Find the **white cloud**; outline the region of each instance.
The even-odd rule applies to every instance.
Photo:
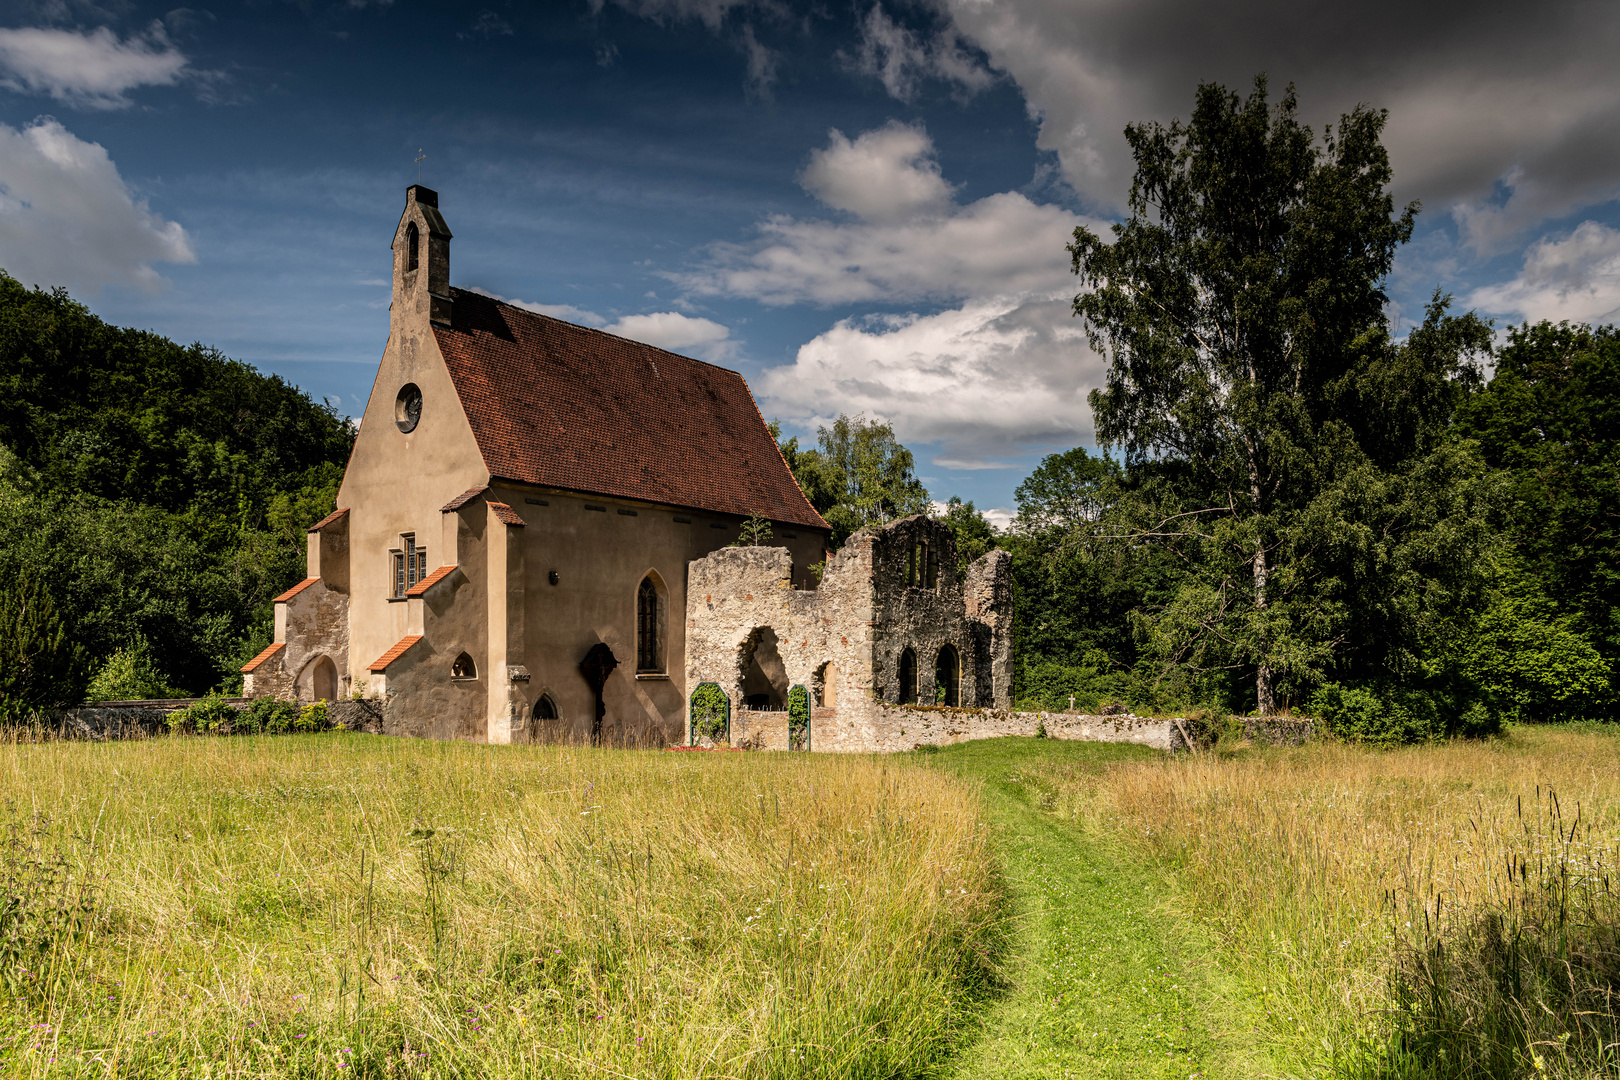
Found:
[[[1103,363],[1087,347],[1080,323],[1070,313],[1070,298],[1065,296],[982,298],[936,314],[845,319],[800,348],[794,363],[768,370],[758,384],[770,410],[806,427],[827,422],[838,413],[867,413],[892,422],[901,441],[944,443],[944,468],[996,467],[998,457],[1044,447],[1077,445],[1091,437],[1091,416],[1086,393],[1102,379]]]
[[[0,123],[0,265],[23,283],[67,287],[76,292],[95,293],[108,282],[121,281],[147,291],[157,291],[168,283],[151,265],[158,262],[189,263],[197,261],[184,227],[151,211],[144,200],[136,200],[102,146],[79,139],[51,118],[17,130]]]
[[[188,71],[187,57],[169,42],[161,23],[155,21],[144,35],[133,36],[121,42],[107,26],[84,32],[47,28],[0,29],[0,84],[20,92],[46,94],[57,100],[82,108],[113,109],[130,106],[126,92],[141,86],[175,85]]]
[[[860,21],[861,38],[859,55],[852,62],[856,70],[879,79],[891,96],[903,101],[913,100],[921,80],[928,78],[937,78],[956,85],[964,96],[969,96],[994,84],[996,77],[965,51],[954,28],[948,25],[927,42],[915,32],[891,19],[878,3]]]
[[[992,528],[999,532],[1005,532],[1010,526],[1014,515],[1012,511],[1006,508],[994,508],[992,509],[980,509],[979,512],[985,517]],[[947,502],[932,500],[931,505],[931,512],[937,516],[943,516],[947,511],[949,507]]]
[[[829,147],[812,151],[810,163],[799,177],[801,185],[828,206],[853,213],[867,221],[888,221],[944,212],[951,203],[952,189],[943,179],[930,139],[923,129],[892,121],[885,126],[862,134],[852,141],[835,128],[829,132]]]
[[[893,124],[850,140],[834,130],[827,148],[815,153],[800,182],[833,207],[868,216],[857,223],[773,217],[759,225],[760,239],[752,244],[719,243],[711,246],[709,265],[671,277],[692,293],[751,297],[773,305],[807,301],[824,304],[1042,293],[1068,288],[1071,278],[1065,245],[1081,217],[1059,207],[1034,203],[1020,193],[996,193],[962,207],[949,201],[949,189],[932,158],[932,147],[922,130]]]
[[[677,352],[691,352],[712,362],[720,362],[730,357],[735,350],[735,343],[729,340],[730,332],[728,328],[711,320],[670,311],[626,316],[602,328],[611,333]]]
[[[520,308],[572,323],[599,328],[605,326],[607,320],[595,313],[573,305],[561,304],[547,304],[512,298],[507,298],[474,286],[469,290]]]
[[[1620,319],[1620,231],[1588,220],[1562,239],[1544,238],[1527,249],[1520,274],[1511,281],[1474,290],[1467,301],[1470,306],[1492,313],[1512,314],[1532,323],[1540,320],[1597,323],[1613,323]]]

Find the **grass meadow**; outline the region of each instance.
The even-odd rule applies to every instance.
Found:
[[[1105,769],[1048,766],[1034,759],[1022,767],[1053,814],[1088,821],[1167,874],[1173,885],[1172,916],[1208,928],[1219,947],[1216,962],[1240,978],[1249,1031],[1230,1034],[1277,1048],[1289,1075],[1363,1077],[1609,1077],[1620,1075],[1620,910],[1613,875],[1620,864],[1620,738],[1605,728],[1518,728],[1503,739],[1382,751],[1327,743],[1296,749],[1242,749],[1174,759],[1119,762]]]
[[[927,1073],[971,1034],[979,1003],[992,989],[1002,931],[991,848],[974,788],[938,772],[878,759],[780,754],[682,754],[464,745],[342,734],[279,737],[171,738],[107,745],[67,742],[0,746],[0,822],[5,904],[0,910],[0,1071],[9,1076],[270,1077],[900,1077]]]

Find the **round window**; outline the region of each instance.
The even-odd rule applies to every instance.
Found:
[[[401,388],[396,399],[396,425],[402,433],[408,433],[414,430],[420,419],[422,403],[422,395],[420,389],[413,383],[409,383]]]

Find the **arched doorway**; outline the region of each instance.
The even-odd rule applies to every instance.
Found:
[[[956,707],[960,705],[960,659],[957,649],[952,645],[946,644],[940,650],[936,659],[935,672],[935,688],[936,704]]]
[[[902,704],[915,704],[917,696],[917,664],[915,652],[908,646],[900,655],[898,670],[898,701]]]
[[[308,663],[297,680],[297,696],[302,700],[311,702],[324,700],[330,702],[338,699],[338,673],[334,663],[328,656],[320,655]]]
[[[760,627],[751,632],[739,651],[738,662],[740,687],[746,709],[780,710],[785,708],[787,703],[788,680],[786,670],[777,648],[778,638],[774,630],[768,627]]]

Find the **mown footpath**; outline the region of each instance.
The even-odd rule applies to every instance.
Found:
[[[1188,1078],[1281,1075],[1266,1059],[1243,1017],[1243,995],[1223,974],[1209,944],[1189,921],[1176,915],[1164,879],[1131,858],[1094,823],[1067,821],[1052,813],[1054,795],[1039,778],[1056,764],[1068,773],[1103,772],[1111,765],[1153,756],[1157,752],[1134,746],[1003,738],[918,753],[922,763],[984,784],[987,808],[1012,905],[1013,947],[1006,974],[1010,989],[988,1014],[982,1036],[957,1062],[952,1075],[968,1080],[1077,1077]]]

